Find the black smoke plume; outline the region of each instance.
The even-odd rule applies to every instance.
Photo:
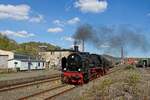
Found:
[[[134,49],[138,49],[143,51],[147,51],[149,49],[150,45],[150,44],[146,37],[143,34],[145,33],[142,30],[130,25],[126,25],[112,26],[101,26],[97,28],[95,28],[88,24],[84,24],[80,26],[79,26],[76,31],[73,37],[76,40],[85,40],[83,41],[88,42],[94,44],[92,45],[99,49],[106,47],[106,51],[110,51],[109,52],[116,50],[120,50],[121,47],[126,47],[130,48],[134,50]]]

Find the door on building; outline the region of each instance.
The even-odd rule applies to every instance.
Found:
[[[63,57],[61,61],[61,64],[62,70],[68,66],[66,66],[67,62],[67,61],[66,57]]]
[[[147,60],[143,60],[143,67],[147,67],[148,65],[148,61]]]

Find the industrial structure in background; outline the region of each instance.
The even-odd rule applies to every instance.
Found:
[[[46,47],[45,46],[41,46],[40,49],[41,50],[43,50],[39,52],[39,56],[41,59],[42,60],[46,61],[46,68],[51,69],[59,69],[61,65],[61,60],[63,57],[67,57],[69,55],[73,52],[77,51],[84,52],[84,41],[75,40],[74,43],[74,47],[72,49],[68,49],[54,50],[46,50]]]
[[[61,50],[52,50],[43,52],[39,52],[39,55],[42,61],[43,59],[46,63],[46,68],[51,69],[59,69],[61,65],[61,58],[63,57],[67,57],[70,53],[74,52],[74,50],[68,49],[65,49]]]
[[[125,64],[124,53],[124,49],[122,45],[121,47],[121,64]]]
[[[84,52],[85,51],[85,47],[84,40],[81,40],[81,51]]]
[[[80,52],[85,52],[85,45],[84,40],[75,40],[74,42],[74,46],[78,46],[80,48],[78,48]]]
[[[46,61],[42,60],[35,58],[32,57],[27,55],[17,54],[13,52],[10,51],[0,50],[0,69],[7,69],[22,70],[32,70],[41,69],[45,69],[45,62]]]
[[[0,69],[5,69],[8,65],[8,55],[0,54]]]
[[[79,51],[80,52],[85,52],[85,47],[84,40],[75,40],[74,43],[74,47],[71,49],[67,49],[53,50],[49,50],[48,51],[47,46],[41,45],[43,46],[39,46],[38,53],[39,51],[39,55],[36,55],[36,58],[34,58],[28,55],[24,55],[18,54],[15,53],[10,51],[0,50],[0,69],[14,69],[23,70],[27,70],[46,69],[44,68],[51,69],[59,69],[61,65],[61,59],[64,57],[66,57],[72,53],[75,52]],[[118,63],[119,64],[130,64],[134,65],[138,63],[138,61],[142,58],[130,58],[124,57],[124,50],[123,45],[120,49],[121,57],[115,57],[108,55],[102,55],[105,57],[110,61],[114,63],[114,64]],[[149,60],[143,60],[145,61],[144,64],[146,65]]]

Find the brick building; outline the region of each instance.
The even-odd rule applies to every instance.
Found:
[[[74,50],[66,49],[62,50],[54,50],[42,52],[39,53],[41,59],[45,61],[46,61],[46,67],[49,68],[60,68],[61,64],[61,58],[63,57],[67,57],[70,53],[74,52]]]

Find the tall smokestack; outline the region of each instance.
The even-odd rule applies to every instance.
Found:
[[[77,42],[78,41],[74,40],[74,51],[77,52],[79,51],[78,48]]]
[[[121,59],[124,59],[124,54],[123,45],[121,48]]]
[[[121,63],[124,64],[124,49],[122,45],[121,48]]]
[[[83,49],[81,49],[83,53],[84,51],[84,40],[82,40],[81,43],[81,48]]]

